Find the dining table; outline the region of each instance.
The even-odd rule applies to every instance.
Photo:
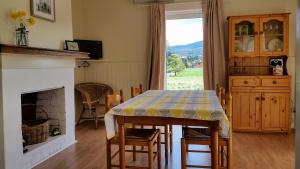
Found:
[[[131,123],[147,125],[155,125],[159,126],[166,125],[201,126],[208,127],[211,129],[211,163],[212,169],[218,169],[218,142],[219,136],[228,138],[229,134],[229,121],[220,103],[215,91],[211,90],[149,90],[116,106],[106,113],[105,118],[105,124],[107,136],[107,139],[110,139],[118,134],[119,140],[119,163],[121,169],[125,169],[125,124]]]

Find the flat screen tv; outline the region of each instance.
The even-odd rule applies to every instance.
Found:
[[[90,40],[83,40],[75,39],[74,41],[78,42],[79,50],[79,51],[83,52],[87,52],[91,54],[89,54],[90,59],[97,60],[103,58],[102,47],[102,41]]]

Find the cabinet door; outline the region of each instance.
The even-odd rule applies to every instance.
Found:
[[[261,99],[261,93],[243,92],[232,92],[233,102],[233,128],[234,130],[257,131],[260,129],[260,118],[261,120],[260,112],[261,102],[260,97]]]
[[[275,56],[288,55],[288,17],[286,16],[279,16],[277,17],[266,17],[260,18],[260,55],[265,56]]]
[[[285,131],[289,130],[290,120],[290,94],[288,93],[263,93],[262,96],[262,130],[267,131]]]
[[[244,19],[238,18],[233,18],[230,23],[230,44],[231,56],[234,57],[243,57],[256,56],[259,52],[259,38],[258,34],[259,30],[259,19],[256,17],[249,17],[247,18],[242,18]]]

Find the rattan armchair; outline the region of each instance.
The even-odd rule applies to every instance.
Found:
[[[87,120],[94,120],[95,122],[95,128],[99,127],[98,126],[98,120],[102,118],[104,118],[105,113],[107,112],[105,104],[105,98],[107,94],[111,94],[113,93],[113,89],[109,86],[105,84],[89,82],[87,83],[81,83],[76,85],[75,87],[76,91],[80,92],[82,103],[82,110],[78,119],[77,124],[80,124],[80,121],[84,119]]]

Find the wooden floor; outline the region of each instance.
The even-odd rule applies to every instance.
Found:
[[[295,169],[294,134],[289,135],[279,134],[256,134],[234,133],[233,136],[233,169]],[[105,131],[103,121],[97,130],[95,130],[92,122],[85,122],[77,127],[76,132],[76,138],[78,142],[74,145],[53,157],[33,169],[106,169]],[[169,165],[165,166],[163,161],[163,168],[168,169],[180,169],[180,144],[179,139],[181,136],[180,127],[176,126],[174,127],[175,135],[173,146],[173,154],[170,156]],[[210,164],[210,157],[206,154],[192,154],[188,156],[188,162],[195,164]],[[137,163],[146,165],[147,157],[139,155]],[[131,159],[131,155],[129,153],[126,160],[130,163]]]

